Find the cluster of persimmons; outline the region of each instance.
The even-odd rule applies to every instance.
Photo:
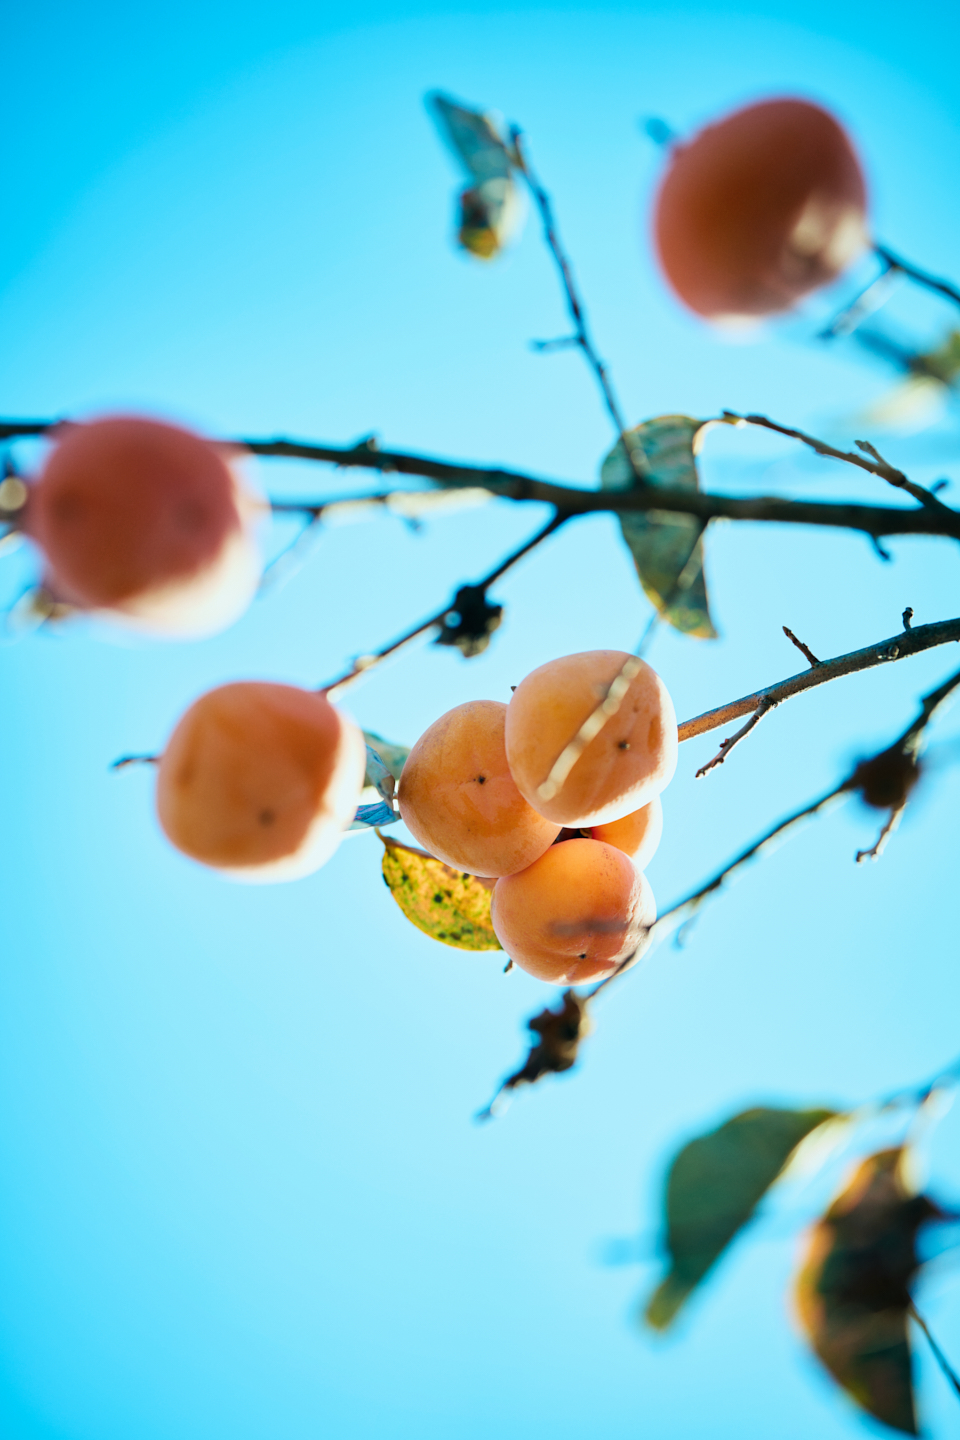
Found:
[[[550,781],[557,759],[607,697],[631,656],[604,650],[567,656],[541,666],[522,681],[508,704],[481,700],[460,705],[438,719],[416,742],[403,767],[398,790],[399,813],[416,839],[441,861],[467,874],[494,881],[490,916],[497,939],[516,964],[541,980],[573,985],[602,976],[629,958],[655,918],[655,901],[642,869],[656,849],[663,824],[659,794],[672,777],[677,757],[677,728],[672,702],[658,674],[638,659],[615,709],[579,753],[562,784]],[[179,850],[234,877],[255,881],[286,879],[309,873],[330,858],[355,813],[364,781],[365,747],[361,731],[320,693],[262,681],[224,685],[203,695],[181,718],[160,760],[157,797],[161,825]]]
[[[629,657],[608,650],[552,660],[524,679],[508,703],[472,701],[439,718],[416,743],[404,767],[398,790],[399,813],[416,839],[445,864],[494,882],[491,912],[495,933],[512,960],[537,977],[568,984],[599,977],[629,958],[655,916],[654,899],[642,870],[659,842],[662,820],[659,796],[676,766],[677,730],[670,698],[654,670],[637,660],[617,707],[585,741],[558,781],[556,763],[618,679]],[[56,603],[170,636],[214,633],[239,617],[256,591],[262,568],[254,530],[265,508],[238,472],[235,453],[171,424],[121,415],[59,428],[41,473],[28,485],[19,524],[43,554],[46,590]],[[677,295],[694,311],[713,320],[776,313],[836,276],[866,244],[864,180],[853,148],[834,118],[804,100],[778,99],[747,107],[673,146],[655,207],[654,226],[661,264]],[[364,736],[321,692],[267,682],[241,682],[208,691],[184,713],[159,761],[157,804],[162,829],[182,852],[235,878],[269,882],[308,874],[329,859],[356,813],[367,769]]]
[[[539,979],[562,984],[582,983],[604,975],[630,957],[655,918],[655,901],[642,870],[658,846],[662,827],[660,793],[672,777],[677,761],[677,725],[670,696],[653,668],[618,651],[601,650],[566,656],[538,667],[520,683],[508,703],[471,701],[442,715],[416,742],[403,768],[398,795],[401,816],[414,836],[443,862],[471,874],[495,879],[490,914],[495,934],[512,961]],[[604,724],[584,743],[563,781],[553,780],[558,759],[594,714],[603,717]],[[605,700],[627,663],[633,674],[613,713],[603,716]]]

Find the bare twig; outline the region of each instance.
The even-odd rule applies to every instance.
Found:
[[[881,258],[882,268],[880,274],[866,284],[862,290],[836,314],[829,324],[820,331],[817,338],[824,340],[829,340],[852,333],[866,316],[872,314],[884,303],[891,288],[896,283],[897,273],[887,261]]]
[[[862,454],[841,450],[794,428],[782,425],[762,415],[743,415],[724,410],[723,419],[731,423],[743,423],[770,430],[800,441],[819,455],[848,463],[875,475],[895,487],[904,491],[935,513],[950,509],[927,489],[914,483],[901,471],[890,465],[868,441],[854,441]]]
[[[266,457],[283,457],[420,476],[449,488],[483,488],[502,498],[519,502],[538,501],[554,506],[567,517],[591,513],[644,513],[652,510],[695,515],[705,522],[717,518],[765,523],[786,523],[855,530],[873,538],[891,535],[936,535],[960,540],[960,513],[944,505],[937,514],[927,507],[888,507],[846,503],[796,501],[773,496],[737,497],[667,486],[639,486],[627,491],[604,491],[561,485],[510,470],[456,464],[410,453],[385,451],[368,446],[334,447],[283,439],[267,440],[243,440],[219,441],[226,448]],[[56,429],[57,422],[0,422],[0,439],[46,434]],[[857,455],[854,460],[872,472],[872,463]]]
[[[679,739],[683,741],[711,731],[734,720],[754,713],[763,700],[777,704],[809,689],[840,677],[911,656],[944,643],[960,641],[960,617],[904,630],[901,634],[866,647],[819,663],[816,667],[685,721],[679,725]]]
[[[785,624],[782,628],[784,633],[787,637],[804,655],[811,667],[819,665],[821,663],[805,643],[800,640]]]
[[[905,630],[910,630],[912,627],[912,621],[914,614],[913,607],[907,605],[902,614],[902,622]]]
[[[888,840],[898,826],[906,806],[902,805],[892,811],[884,824],[874,845],[868,849],[856,851],[855,862],[860,863],[867,859],[878,859],[882,854]]]
[[[514,162],[525,180],[541,217],[545,242],[553,257],[559,274],[568,310],[574,326],[572,341],[582,352],[597,380],[606,406],[625,451],[627,460],[638,484],[642,486],[648,483],[626,439],[626,424],[612,385],[606,365],[600,357],[590,335],[585,309],[574,280],[571,263],[561,244],[551,199],[534,172],[527,156],[524,137],[520,129],[514,125],[510,132]],[[548,343],[541,348],[557,348],[556,343]]]
[[[748,863],[776,846],[789,830],[847,797],[847,780],[779,822],[737,855],[705,884],[660,916],[649,929],[644,939],[648,946],[677,930],[694,916],[708,899],[717,893]],[[608,986],[628,969],[634,957],[632,954],[589,992],[590,999]]]
[[[417,637],[434,628],[441,627],[456,604],[456,600],[446,604],[442,609],[377,652],[357,657],[349,670],[335,680],[321,687],[322,693],[333,700],[349,684]],[[510,568],[537,546],[564,523],[566,515],[557,514],[530,539],[501,562],[472,589],[482,593]]]
[[[586,1006],[624,975],[644,953],[649,953],[657,941],[687,925],[710,898],[720,892],[747,864],[773,848],[793,829],[857,793],[877,808],[885,808],[889,800],[882,798],[893,782],[895,791],[899,786],[899,798],[888,807],[901,812],[916,773],[916,759],[929,723],[960,689],[960,669],[922,699],[917,716],[888,749],[860,763],[835,787],[771,827],[718,871],[708,881],[658,917],[641,935],[639,943],[607,976],[585,992],[567,991],[565,997],[576,996],[586,1012]],[[534,1083],[546,1071],[533,1066],[536,1073],[519,1070],[507,1083]],[[900,773],[891,780],[891,762],[901,758]],[[960,1067],[960,1062],[938,1077],[938,1081]],[[486,1119],[493,1113],[492,1105],[483,1114]],[[575,1063],[575,1051],[564,1068]],[[528,1064],[532,1062],[537,1052],[533,1050]]]
[[[927,728],[939,710],[949,703],[960,686],[959,669],[933,691],[924,696],[917,716],[892,745],[867,761],[860,762],[848,776],[829,792],[779,822],[730,861],[705,884],[661,915],[646,931],[639,947],[587,993],[590,999],[608,987],[630,967],[639,951],[650,949],[655,942],[689,922],[704,904],[749,862],[777,845],[786,833],[808,818],[815,816],[854,793],[861,793],[868,803],[883,808],[870,793],[870,785],[876,781],[879,766],[883,766],[883,778],[889,783],[890,762],[898,756],[914,766]],[[901,774],[902,797],[889,807],[900,819],[916,768]],[[885,828],[889,834],[895,823]]]
[[[911,1300],[908,1310],[911,1316],[924,1334],[936,1361],[943,1374],[956,1394],[960,1397],[960,1378],[935,1340],[926,1322],[917,1310],[915,1303]]]
[[[720,749],[714,757],[695,772],[695,778],[700,778],[714,768],[724,763],[731,750],[748,734],[752,731],[767,713],[775,707],[776,702],[768,700],[761,700],[753,714],[740,730],[720,742]]]
[[[891,270],[900,272],[919,285],[932,291],[960,306],[960,290],[948,281],[933,276],[900,257],[887,247],[875,243],[874,251],[880,260]]]
[[[136,754],[120,757],[109,766],[110,770],[117,770],[138,764],[155,765],[160,763],[161,756],[150,754]]]

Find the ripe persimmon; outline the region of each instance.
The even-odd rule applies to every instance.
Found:
[[[658,674],[644,662],[636,659],[637,669],[617,707],[559,782],[550,779],[555,764],[602,701],[630,658],[624,651],[598,650],[566,656],[548,663],[531,672],[516,689],[507,708],[505,735],[507,761],[520,792],[538,812],[561,826],[587,828],[620,819],[647,804],[669,784],[677,763],[677,724],[672,700]]]
[[[518,966],[539,979],[562,985],[585,983],[607,974],[641,945],[646,928],[656,919],[655,901],[647,880],[622,851],[595,839],[574,839],[555,845],[524,871],[498,880],[492,895],[491,914],[494,931],[504,950]]]
[[[663,823],[663,813],[661,799],[657,795],[648,804],[618,820],[591,827],[590,834],[592,838],[614,846],[628,855],[638,869],[643,870],[656,852],[662,835]]]
[[[437,719],[417,741],[404,764],[398,794],[401,817],[417,840],[439,859],[460,870],[486,877],[506,876],[524,869],[548,849],[560,828],[535,811],[519,791],[508,766],[504,738],[507,705],[493,701],[473,701],[456,707]]]
[[[698,314],[713,319],[761,316],[788,310],[808,292],[835,279],[868,243],[865,226],[866,192],[860,164],[848,137],[833,115],[805,100],[785,98],[765,101],[734,112],[674,147],[656,202],[654,227],[657,249],[665,274],[680,299]]]
[[[258,882],[299,878],[319,868],[332,855],[357,808],[365,774],[366,748],[361,730],[319,693],[263,681],[225,684],[202,695],[181,717],[160,760],[156,799],[160,824],[171,842],[184,853],[237,879]]]
[[[47,585],[54,597],[84,611],[98,611],[158,634],[191,635],[212,633],[233,622],[248,605],[260,578],[261,562],[251,533],[257,506],[216,446],[179,427],[140,417],[111,417],[68,427],[59,433],[37,481],[31,486],[24,527],[44,552]]]

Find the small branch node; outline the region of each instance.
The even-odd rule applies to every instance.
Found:
[[[876,553],[880,559],[889,562],[892,558],[891,553],[886,549],[876,535],[870,533],[869,538]]]
[[[914,610],[912,606],[907,606],[902,613],[902,623],[905,631],[912,629],[912,622],[914,615]]]
[[[799,639],[789,627],[783,624],[782,628],[785,635],[801,652],[807,660],[811,667],[818,666],[821,662],[813,653],[807,645]]]

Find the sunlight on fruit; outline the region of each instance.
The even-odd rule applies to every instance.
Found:
[[[627,856],[612,846],[593,839],[575,839],[553,846],[524,872],[498,880],[494,889],[491,910],[494,930],[503,948],[516,964],[536,978],[555,984],[572,985],[593,981],[608,973],[640,946],[645,930],[656,919],[656,906],[649,884]]]
[[[507,706],[500,702],[480,700],[458,706],[437,720],[417,741],[405,763],[399,789],[400,814],[413,835],[438,858],[455,867],[480,876],[505,876],[526,868],[552,844],[560,828],[536,812],[522,796],[508,768],[504,739]]]
[[[604,699],[628,658],[624,652],[601,650],[566,656],[537,668],[517,687],[507,708],[506,749],[511,771],[522,794],[542,815],[562,826],[588,827],[618,820],[648,803],[668,785],[677,764],[677,729],[675,711],[665,686],[653,669],[642,661],[617,710],[587,744],[553,798],[543,799],[542,788],[559,757]]]
[[[317,870],[334,852],[355,812],[362,788],[366,762],[366,746],[360,729],[318,693],[269,682],[237,682],[209,691],[192,705],[177,724],[159,764],[156,811],[169,840],[185,854],[239,881],[262,882],[296,879]]]

